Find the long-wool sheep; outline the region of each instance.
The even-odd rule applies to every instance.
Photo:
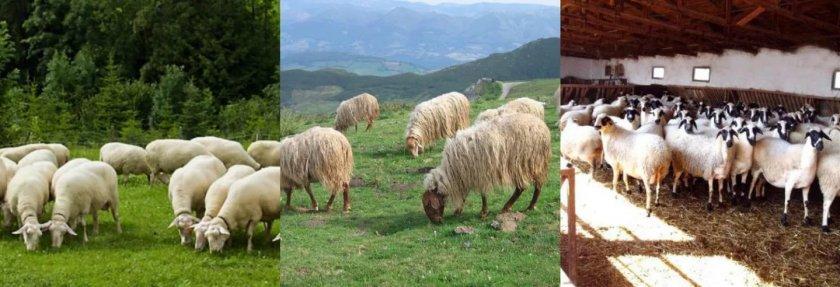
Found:
[[[320,182],[331,195],[327,204],[327,210],[331,209],[334,198],[337,193],[343,193],[344,207],[344,212],[350,212],[349,184],[353,168],[353,155],[351,145],[343,134],[333,129],[316,126],[304,132],[282,140],[280,150],[281,157],[280,166],[282,171],[281,184],[287,195],[286,205],[290,208],[291,196],[293,189],[302,188],[306,190],[311,200],[311,207],[317,211],[318,206],[310,187],[311,182]]]
[[[31,152],[42,149],[48,149],[54,153],[58,164],[60,166],[67,162],[69,158],[69,149],[65,146],[61,144],[54,144],[35,143],[16,147],[7,148],[3,150],[0,156],[8,158],[15,162],[19,162],[24,157]]]
[[[147,161],[146,151],[143,147],[117,142],[104,144],[100,149],[100,154],[99,159],[104,162],[112,166],[119,175],[146,175],[151,182],[151,170]]]
[[[54,165],[58,166],[58,162],[54,153],[47,149],[41,149],[32,152],[23,157],[18,163],[18,167],[21,168],[32,164],[36,162],[44,161],[52,163]]]
[[[367,93],[363,93],[340,103],[336,111],[335,122],[334,128],[339,131],[344,131],[352,125],[357,130],[358,123],[364,121],[368,124],[364,131],[368,131],[372,126],[374,120],[378,118],[380,114],[380,110],[377,98]]]
[[[226,171],[224,164],[214,156],[206,155],[201,155],[192,159],[184,167],[180,168],[174,172],[170,181],[168,189],[168,194],[175,217],[168,228],[178,228],[181,239],[181,244],[185,245],[189,243],[191,239],[192,225],[201,221],[193,214],[194,210],[198,216],[203,216],[205,208],[204,200],[207,192],[211,184],[223,175]]]
[[[514,193],[501,210],[501,213],[507,213],[526,187],[533,183],[534,191],[528,210],[534,209],[539,197],[541,188],[547,177],[551,151],[551,138],[549,129],[542,120],[530,115],[523,114],[503,115],[493,120],[479,123],[458,133],[448,141],[444,149],[441,164],[427,174],[424,181],[425,191],[422,200],[426,214],[433,223],[442,221],[446,200],[450,201],[454,206],[456,215],[461,212],[467,196],[472,190],[478,191],[482,198],[482,217],[487,215],[486,195],[493,188],[499,186],[515,186]]]
[[[628,176],[642,180],[646,193],[646,207],[649,217],[651,213],[651,185],[655,183],[657,203],[661,182],[668,173],[672,158],[671,151],[664,139],[656,135],[645,133],[638,133],[616,126],[609,116],[601,115],[596,120],[595,128],[601,131],[604,156],[605,161],[613,167],[613,189],[617,189],[619,174],[623,173]]]
[[[93,220],[93,235],[98,234],[99,226],[98,211],[103,210],[110,210],[114,220],[117,232],[122,233],[121,223],[119,213],[119,199],[117,187],[117,174],[111,166],[103,162],[97,161],[93,161],[80,164],[62,175],[56,184],[55,191],[55,202],[52,214],[52,220],[42,225],[42,229],[50,229],[53,247],[61,247],[65,233],[76,235],[74,230],[66,223],[71,222],[74,227],[77,221],[82,224],[84,242],[88,241],[86,229],[85,216],[91,213]]]
[[[246,152],[242,145],[238,142],[211,136],[206,136],[204,137],[199,137],[189,140],[192,142],[200,144],[205,147],[205,149],[223,162],[226,167],[230,167],[238,164],[247,165],[255,169],[259,169],[260,165]]]
[[[207,151],[203,145],[185,140],[173,139],[162,139],[150,142],[145,148],[147,153],[146,158],[151,171],[151,177],[150,182],[154,182],[157,176],[161,173],[169,174],[182,167],[195,157],[201,155],[213,155]]]
[[[586,161],[590,166],[590,174],[594,174],[595,169],[600,165],[603,150],[599,132],[594,127],[585,125],[579,125],[575,122],[569,122],[566,127],[561,133],[560,138],[560,151],[563,156],[570,160]]]
[[[205,235],[208,241],[210,252],[220,252],[230,236],[230,232],[239,229],[245,229],[248,236],[247,252],[253,250],[252,238],[258,222],[265,222],[265,239],[269,240],[272,222],[280,216],[281,185],[280,180],[282,171],[280,167],[267,167],[237,181],[231,185],[228,196],[217,216],[209,222]]]
[[[248,148],[247,152],[261,167],[276,166],[280,166],[280,142],[271,140],[259,140],[251,143]]]
[[[454,136],[457,131],[469,126],[470,122],[469,116],[470,106],[468,99],[463,94],[456,92],[450,92],[418,104],[411,113],[408,122],[405,135],[406,143],[406,147],[413,157],[417,157],[423,150],[435,141],[442,138],[448,138]]]
[[[254,173],[254,169],[245,165],[234,165],[228,169],[224,175],[211,184],[205,196],[205,210],[204,215],[200,222],[193,227],[196,239],[195,246],[195,250],[202,250],[206,244],[206,240],[204,234],[211,219],[213,219],[219,212],[228,195],[230,186],[236,181]]]
[[[4,220],[3,224],[4,228],[8,228],[11,224],[12,217],[17,217],[18,221],[21,225],[19,230],[12,232],[16,235],[22,235],[27,250],[33,251],[37,249],[40,236],[42,235],[41,226],[38,221],[38,216],[43,214],[49,198],[49,180],[56,169],[55,163],[47,162],[36,162],[20,169],[16,176],[12,179],[8,186],[8,191],[4,197],[6,203],[3,207]]]
[[[488,109],[480,113],[476,118],[475,122],[485,121],[499,116],[511,113],[519,113],[530,114],[538,118],[543,119],[544,117],[544,109],[545,103],[528,98],[519,98],[508,102],[498,108],[492,109]]]

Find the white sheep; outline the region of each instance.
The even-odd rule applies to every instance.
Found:
[[[405,134],[405,138],[406,148],[413,157],[417,157],[427,147],[438,139],[451,137],[459,130],[468,127],[470,123],[469,113],[470,109],[470,105],[468,99],[463,94],[455,92],[450,92],[418,104],[410,114]]]
[[[310,187],[311,182],[320,182],[330,194],[326,210],[330,211],[335,195],[342,192],[344,204],[343,211],[350,212],[349,184],[353,168],[353,153],[349,142],[343,134],[333,129],[315,126],[304,132],[282,140],[280,150],[281,157],[280,164],[282,171],[281,183],[283,190],[287,195],[286,205],[290,209],[292,190],[301,188],[305,189],[311,199],[311,208],[318,211],[318,206]]]
[[[342,132],[352,125],[356,131],[359,122],[365,121],[367,124],[365,131],[369,130],[372,126],[375,119],[377,119],[380,114],[380,108],[377,98],[367,93],[363,93],[340,103],[336,111],[335,122],[334,128]]]
[[[626,96],[621,96],[611,103],[612,104],[598,106],[594,108],[591,114],[591,118],[597,118],[598,115],[605,114],[611,116],[618,116],[627,106],[628,102]]]
[[[151,182],[151,170],[147,161],[146,151],[143,147],[117,142],[112,142],[104,145],[100,148],[99,160],[111,165],[119,175],[146,175],[148,180]]]
[[[16,147],[12,147],[4,149],[0,156],[8,158],[15,162],[19,162],[24,157],[31,152],[42,149],[47,149],[53,152],[56,158],[58,165],[60,166],[67,162],[69,158],[69,149],[65,146],[61,144],[50,144],[36,143]]]
[[[249,166],[243,165],[234,165],[228,169],[224,175],[211,184],[205,196],[205,210],[204,215],[199,223],[195,224],[193,228],[195,235],[195,250],[202,250],[206,244],[205,232],[209,223],[219,212],[228,195],[230,186],[238,180],[254,173],[256,171]]]
[[[708,182],[709,196],[707,204],[707,210],[712,211],[712,200],[714,192],[714,180],[718,181],[719,204],[723,202],[723,192],[724,180],[729,178],[736,151],[733,147],[738,132],[728,128],[718,130],[713,138],[703,134],[690,134],[683,130],[670,127],[666,130],[666,141],[673,155],[674,182],[678,182],[683,173],[702,178]],[[676,195],[677,183],[672,186],[672,193]]]
[[[51,150],[45,149],[41,149],[32,152],[23,157],[18,163],[18,167],[21,168],[32,164],[36,162],[45,161],[52,163],[54,165],[58,166],[58,162],[55,155]]]
[[[11,225],[11,219],[17,216],[20,228],[12,233],[16,235],[22,235],[27,250],[32,251],[37,249],[40,237],[42,235],[41,226],[38,221],[38,216],[43,214],[49,198],[49,180],[56,169],[55,163],[41,161],[33,163],[21,168],[8,185],[8,191],[4,197],[5,204],[3,208],[4,220],[3,224],[6,229]]]
[[[829,214],[832,202],[840,191],[840,153],[834,152],[824,152],[819,155],[818,165],[816,173],[823,196],[823,211],[821,225],[822,231],[827,233],[831,231],[828,226]]]
[[[210,185],[225,173],[226,169],[224,165],[220,160],[213,156],[207,155],[199,155],[192,159],[183,167],[176,170],[173,174],[168,187],[168,195],[173,211],[175,217],[168,228],[178,228],[181,239],[181,244],[185,245],[189,243],[191,238],[192,226],[200,221],[193,213],[195,211],[197,215],[203,216],[205,208],[204,200]]]
[[[203,145],[206,150],[222,161],[225,165],[225,167],[230,167],[238,164],[247,165],[255,169],[259,169],[260,165],[248,154],[239,142],[210,136],[192,138],[190,141]]]
[[[0,160],[0,206],[1,208],[4,202],[5,193],[9,182],[11,180],[17,169],[17,165],[9,159],[3,158],[5,160]]]
[[[599,132],[592,126],[579,125],[575,122],[569,122],[566,127],[561,133],[560,138],[560,149],[562,156],[570,160],[586,161],[590,166],[590,174],[594,174],[596,167],[600,166],[600,161],[602,157],[602,145]]]
[[[98,210],[110,210],[114,220],[117,232],[122,233],[121,223],[119,213],[119,198],[117,188],[117,174],[111,166],[103,162],[91,161],[79,165],[63,174],[55,185],[55,202],[52,213],[52,219],[46,223],[42,225],[42,229],[48,229],[52,233],[52,247],[61,247],[64,234],[68,233],[75,236],[76,234],[68,222],[75,226],[77,222],[82,223],[84,243],[88,241],[85,219],[86,214],[92,215],[93,221],[93,235],[98,234],[99,226]]]
[[[657,108],[652,113],[652,114],[649,118],[653,119],[650,122],[643,124],[636,129],[636,132],[641,133],[646,133],[656,135],[662,138],[665,138],[665,127],[668,122],[666,116],[662,110]]]
[[[774,186],[785,189],[784,211],[781,221],[783,225],[787,226],[788,222],[787,218],[788,204],[793,188],[802,189],[804,210],[804,223],[809,224],[807,204],[810,187],[816,175],[818,164],[818,152],[823,149],[823,139],[830,139],[824,132],[816,130],[810,130],[805,144],[791,144],[779,139],[768,137],[758,140],[753,151],[752,180],[748,194],[748,198],[752,198],[752,193],[759,176],[764,175],[764,180]]]
[[[90,160],[83,158],[77,158],[67,162],[66,164],[57,169],[53,175],[51,180],[50,191],[50,198],[53,199],[55,198],[55,187],[57,186],[57,182],[67,171],[71,170],[84,163],[90,162]]]
[[[203,145],[185,140],[173,139],[163,139],[150,142],[145,148],[147,155],[147,161],[151,171],[150,182],[154,182],[161,173],[170,174],[179,168],[185,165],[196,156],[203,155],[213,155],[205,149]]]
[[[217,216],[209,222],[205,234],[211,252],[221,252],[232,231],[239,229],[245,229],[248,236],[247,252],[252,251],[253,247],[252,238],[258,222],[265,222],[265,240],[269,240],[272,222],[280,216],[281,207],[281,167],[268,167],[256,172],[233,183],[230,187],[229,194]]]
[[[619,174],[623,173],[634,178],[641,179],[646,191],[646,207],[649,217],[651,213],[651,184],[656,184],[656,203],[658,203],[658,196],[661,182],[668,173],[671,162],[671,151],[663,139],[655,135],[629,131],[615,125],[610,118],[602,115],[597,118],[595,128],[601,132],[605,161],[611,165],[613,170],[613,189],[617,188]]]
[[[574,121],[580,125],[584,125],[592,123],[592,114],[594,109],[594,105],[589,105],[584,108],[585,109],[569,111],[563,114],[558,122],[558,127],[563,130],[569,121]]]
[[[491,119],[503,115],[513,113],[519,113],[530,114],[538,118],[543,119],[544,117],[544,107],[545,103],[528,98],[523,97],[508,102],[498,108],[485,110],[477,116],[475,122],[478,122]]]
[[[275,166],[280,166],[280,142],[271,140],[259,140],[261,141],[256,141],[250,144],[246,152],[262,167]]]
[[[747,184],[747,177],[752,167],[753,155],[753,150],[759,135],[763,135],[763,130],[742,118],[735,118],[733,122],[732,126],[741,136],[735,138],[734,147],[735,145],[735,156],[733,160],[730,175],[730,188],[734,195],[736,186],[738,183],[738,176],[740,176],[740,180],[742,184]],[[744,198],[746,194],[742,190],[740,197]]]

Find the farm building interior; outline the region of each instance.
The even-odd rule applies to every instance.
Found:
[[[775,108],[781,106],[792,112],[807,106],[815,108],[817,117],[828,117],[840,110],[840,1],[826,0],[561,0],[561,85],[558,105],[587,105],[603,98],[607,104],[624,95],[678,96],[685,102],[721,105],[728,102],[747,106]],[[818,179],[814,179],[807,201],[812,221],[811,225],[805,225],[802,194],[796,189],[790,199],[790,225],[784,226],[780,223],[784,202],[784,189],[767,185],[767,197],[745,203],[724,192],[724,202],[707,211],[708,185],[701,177],[672,197],[672,171],[663,181],[659,203],[648,218],[645,193],[633,180],[628,188],[620,183],[613,191],[611,167],[596,167],[591,174],[588,163],[572,160],[573,170],[566,182],[574,181],[574,199],[570,198],[570,184],[562,187],[561,242],[563,270],[576,286],[840,286],[840,222],[829,223],[830,232],[822,232],[820,224],[823,213],[823,194]],[[840,204],[834,204],[829,213],[836,218],[840,212]]]

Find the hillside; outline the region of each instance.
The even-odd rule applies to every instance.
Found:
[[[547,38],[530,42],[510,52],[494,54],[482,59],[423,75],[409,73],[385,77],[362,76],[344,71],[331,69],[315,71],[289,70],[281,72],[282,104],[302,112],[317,112],[333,110],[340,101],[364,92],[372,93],[382,101],[414,102],[432,97],[448,91],[462,91],[479,78],[486,77],[506,81],[515,81],[559,77],[559,38]],[[318,102],[317,111],[305,108],[307,103]],[[316,91],[330,91],[322,93]]]
[[[361,75],[384,76],[388,76],[406,73],[424,74],[425,70],[410,63],[390,60],[378,57],[358,55],[338,52],[302,52],[300,53],[287,53],[281,54],[281,65],[282,69],[287,70],[300,69],[310,71],[314,71],[329,68],[339,69]]]

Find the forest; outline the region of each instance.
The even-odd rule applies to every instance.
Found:
[[[32,142],[60,142],[72,145],[92,145],[112,141],[144,144],[154,138],[190,138],[202,135],[218,135],[239,140],[251,140],[270,137],[278,138],[288,133],[280,122],[279,63],[279,8],[275,0],[217,0],[195,1],[158,0],[107,1],[87,0],[0,0],[0,135],[0,145],[6,146]]]

